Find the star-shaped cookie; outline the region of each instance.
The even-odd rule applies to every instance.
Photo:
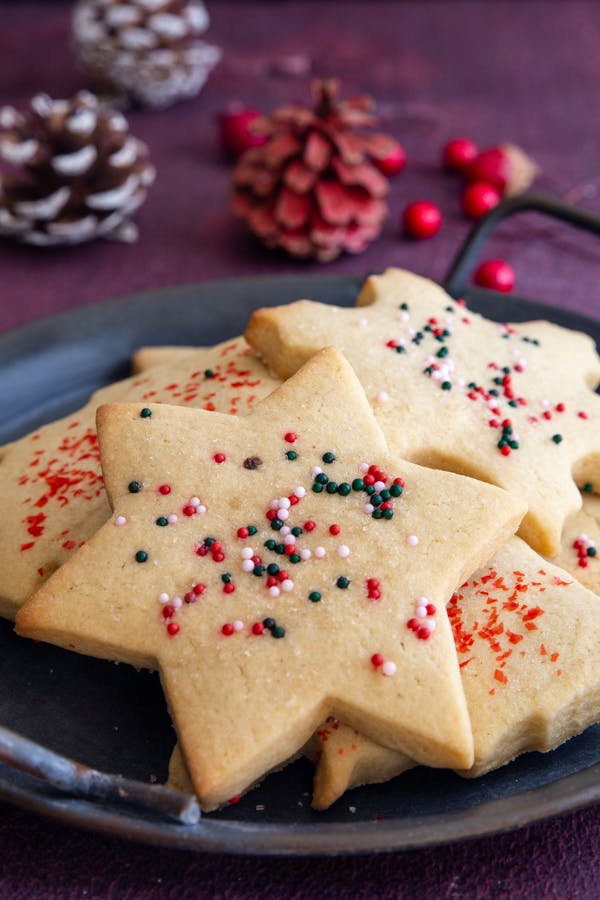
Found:
[[[472,768],[458,773],[473,778],[506,764],[522,752],[535,750],[547,752],[600,719],[600,598],[573,580],[568,573],[543,559],[518,538],[512,538],[487,565],[468,580],[451,599],[449,610],[474,737],[475,760]],[[352,786],[387,780],[415,765],[410,757],[378,745],[359,732],[332,718],[317,730],[307,752],[317,761],[313,803],[316,808],[326,808]]]
[[[247,788],[265,773],[294,755],[328,714],[339,716],[375,739],[430,765],[468,767],[472,762],[472,738],[445,604],[456,586],[494,552],[517,527],[525,506],[507,493],[471,479],[419,467],[392,456],[354,372],[339,351],[326,348],[244,418],[164,405],[111,405],[99,408],[98,425],[106,485],[114,516],[18,613],[18,632],[93,655],[158,668],[189,771],[203,806],[211,809]]]
[[[96,409],[100,404],[120,400],[172,403],[231,413],[247,413],[259,397],[265,396],[279,384],[279,380],[271,376],[242,338],[236,338],[211,348],[202,348],[175,356],[174,351],[164,357],[165,365],[99,390],[82,409],[68,417],[45,426],[4,448],[0,457],[0,488],[3,499],[3,516],[0,522],[0,615],[13,618],[23,601],[107,520],[110,513],[104,491],[95,423]]]
[[[343,351],[359,377],[392,449],[415,462],[470,475],[497,485],[524,499],[530,507],[519,534],[544,556],[557,554],[564,520],[581,503],[574,479],[600,483],[600,398],[591,391],[600,379],[600,362],[590,337],[542,321],[503,326],[468,311],[431,281],[394,268],[368,279],[358,299],[358,308],[350,309],[305,301],[254,312],[245,335],[271,369],[285,379],[324,344],[333,344]]]

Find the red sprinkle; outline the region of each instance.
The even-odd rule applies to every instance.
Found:
[[[249,532],[247,527],[240,527],[237,531],[237,536],[244,539],[248,537],[249,536]]]
[[[164,485],[159,486],[158,490],[160,494],[165,495],[167,495],[171,493],[171,489],[170,485],[166,484],[162,484]]]
[[[382,666],[384,662],[384,658],[381,653],[376,653],[371,656],[371,662],[374,667],[378,668]]]
[[[226,623],[222,626],[221,630],[222,634],[226,636],[231,636],[234,632],[234,628],[232,624],[230,623]]]
[[[167,619],[172,617],[173,616],[175,611],[173,606],[171,605],[165,605],[162,610],[162,614],[163,618]]]
[[[338,535],[339,534],[341,529],[339,525],[334,523],[329,528],[329,530],[330,534],[334,535]]]
[[[233,593],[235,590],[235,586],[232,582],[228,582],[223,585],[223,592],[227,594]]]
[[[213,455],[213,460],[218,464],[220,464],[226,461],[226,456],[223,452],[218,452]]]
[[[284,436],[284,440],[289,443],[295,443],[297,439],[297,435],[293,432],[287,432]]]
[[[258,636],[263,634],[265,629],[265,628],[262,622],[257,622],[253,624],[252,628],[252,632],[253,634]]]
[[[174,636],[180,631],[180,627],[177,623],[173,622],[170,622],[167,626],[167,631],[169,635]]]
[[[195,515],[197,511],[195,506],[191,505],[187,505],[185,506],[184,506],[182,511],[184,515],[190,517]]]
[[[311,532],[316,528],[316,524],[313,520],[309,520],[305,522],[303,527],[305,531],[310,532]]]

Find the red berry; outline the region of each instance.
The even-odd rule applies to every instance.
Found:
[[[219,128],[221,145],[226,152],[235,157],[239,156],[250,148],[262,146],[266,143],[267,139],[265,135],[254,133],[251,127],[251,123],[262,116],[258,111],[250,108],[245,108],[240,105],[232,105],[229,109],[218,117]]]
[[[461,202],[463,213],[468,217],[474,220],[478,220],[500,203],[501,195],[497,188],[492,184],[484,182],[476,182],[467,186],[462,195]]]
[[[505,190],[510,174],[511,162],[506,152],[500,147],[493,147],[480,153],[464,172],[466,179],[471,182],[483,181],[493,185],[501,192]]]
[[[396,175],[404,169],[406,164],[406,154],[404,148],[399,144],[395,144],[392,150],[384,158],[373,158],[373,163],[377,169],[385,175],[389,177]]]
[[[410,237],[416,239],[424,239],[432,237],[440,230],[442,223],[442,215],[440,209],[434,204],[428,201],[417,201],[408,205],[405,209],[403,215],[403,226],[405,234]]]
[[[478,154],[478,148],[473,142],[466,138],[456,138],[448,142],[443,149],[443,163],[445,168],[451,171],[462,172],[475,160]]]
[[[499,259],[485,260],[476,270],[474,276],[474,283],[480,286],[502,292],[509,292],[513,289],[515,282],[515,273],[512,267],[504,261]]]

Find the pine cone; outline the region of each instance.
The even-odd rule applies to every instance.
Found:
[[[66,243],[75,244],[106,235],[130,242],[137,237],[137,228],[127,217],[144,202],[147,187],[154,180],[155,170],[149,162],[147,146],[129,134],[127,121],[121,113],[101,108],[97,98],[88,92],[81,91],[71,100],[53,100],[44,94],[33,97],[28,111],[21,113],[11,107],[0,108],[0,157],[9,164],[10,170],[0,181],[0,235],[10,236],[27,243],[44,246]]]
[[[197,38],[208,28],[209,16],[201,0],[80,0],[73,13],[73,37],[76,53],[82,65],[99,84],[144,106],[161,109],[177,101],[197,94],[220,57],[220,50]]]
[[[363,134],[354,130],[370,128],[376,123],[370,112],[373,104],[370,98],[363,96],[335,104],[339,84],[335,81],[320,81],[312,84],[317,106],[313,111],[300,106],[290,106],[275,111],[270,118],[255,121],[252,127],[269,138],[262,147],[249,149],[237,163],[233,175],[233,211],[246,221],[251,230],[269,247],[281,247],[293,256],[329,261],[344,251],[360,253],[379,233],[388,209],[384,199],[388,191],[388,181],[370,161],[386,157],[397,144],[393,139],[383,134]]]

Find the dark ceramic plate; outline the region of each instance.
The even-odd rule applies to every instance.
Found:
[[[480,779],[468,782],[449,772],[415,769],[384,785],[351,790],[327,812],[317,814],[310,810],[311,768],[303,759],[270,778],[236,805],[205,817],[195,826],[180,826],[151,813],[66,797],[37,780],[0,764],[0,798],[71,824],[146,842],[203,850],[243,853],[336,854],[409,848],[462,839],[516,827],[600,801],[600,728],[599,724],[550,754],[527,754],[509,766]],[[42,321],[0,337],[0,444],[79,406],[93,389],[128,373],[130,353],[140,345],[175,343],[208,345],[242,332],[251,309],[306,297],[344,305],[353,304],[360,279],[350,277],[297,277],[227,281],[167,289],[77,310]],[[9,622],[0,622],[0,723],[56,751],[95,767],[144,781],[163,780],[174,739],[157,676],[16,638]],[[476,298],[472,306],[501,321],[546,318],[588,332],[600,343],[600,323],[563,311],[508,297],[493,296],[484,301]]]

